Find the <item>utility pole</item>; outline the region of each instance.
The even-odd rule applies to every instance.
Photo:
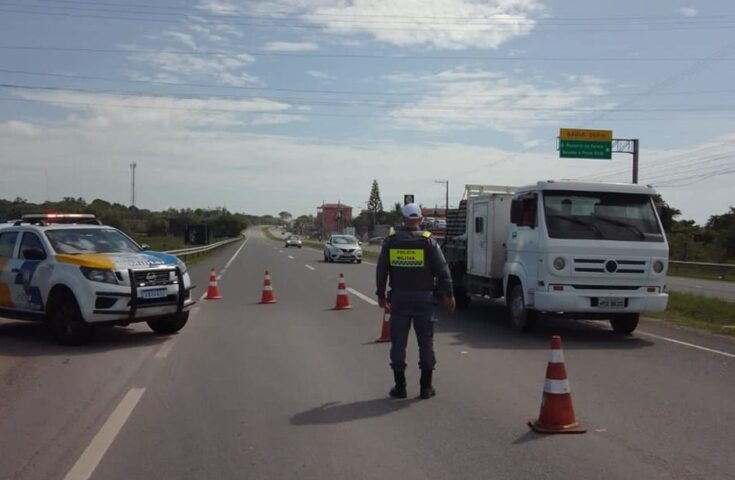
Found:
[[[632,184],[638,184],[639,156],[639,139],[612,139],[612,152],[617,153],[627,153],[632,154],[633,158],[632,175]]]
[[[131,172],[132,172],[131,183],[131,206],[134,207],[135,205],[135,171],[137,167],[137,164],[138,163],[134,162],[130,164]]]
[[[435,180],[435,183],[442,184],[446,185],[445,186],[445,219],[448,214],[448,202],[449,204],[448,195],[449,181],[447,180]]]

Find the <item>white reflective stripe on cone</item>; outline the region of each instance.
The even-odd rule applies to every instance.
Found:
[[[558,380],[546,379],[544,386],[544,392],[554,394],[563,394],[570,393],[570,388],[569,383],[567,379],[563,380]]]
[[[549,359],[549,363],[564,363],[564,358],[563,351],[559,349],[552,349],[551,351],[550,349]]]
[[[272,291],[272,287],[273,286],[268,285],[264,286],[264,291]]]

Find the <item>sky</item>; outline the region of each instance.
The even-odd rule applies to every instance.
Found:
[[[314,214],[321,202],[338,202],[365,209],[373,178],[378,180],[386,208],[410,192],[423,206],[444,206],[444,185],[436,180],[449,180],[450,205],[457,205],[467,184],[517,186],[549,179],[631,182],[632,155],[615,153],[612,160],[562,159],[556,149],[559,128],[611,129],[615,139],[640,138],[640,182],[653,185],[685,217],[701,223],[735,205],[735,4],[728,0],[620,0],[616,2],[589,0],[178,0],[0,0],[0,197],[45,201],[69,196],[131,203],[131,163],[136,162],[136,205],[148,209],[215,207],[254,214]]]

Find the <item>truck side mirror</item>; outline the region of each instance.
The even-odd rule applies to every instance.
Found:
[[[522,209],[523,205],[521,200],[513,199],[511,202],[511,208],[510,219],[512,223],[516,225],[520,225],[522,221]]]
[[[671,208],[666,206],[662,206],[659,213],[662,225],[665,232],[670,232],[673,224],[673,216],[674,210]]]

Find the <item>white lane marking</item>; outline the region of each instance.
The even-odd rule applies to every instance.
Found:
[[[284,253],[282,252],[284,251],[279,249],[278,252],[280,253]]]
[[[686,342],[646,332],[641,331],[637,331],[636,333],[658,339],[685,346],[708,352],[725,356],[731,358],[735,358],[735,354],[730,353]]]
[[[248,242],[251,237],[247,237],[238,249],[232,256],[228,261],[220,272],[216,277],[217,281],[219,281],[237,257],[241,251]],[[206,291],[200,296],[199,301],[203,301],[207,295]]]
[[[363,263],[364,264],[376,266],[377,265],[376,263],[368,262],[363,260],[362,264]]]
[[[121,401],[97,434],[95,436],[77,461],[64,478],[64,480],[85,480],[89,479],[118,434],[142,396],[146,388],[132,388]]]
[[[313,267],[307,264],[306,263],[305,267],[310,270],[314,271],[317,270]]]
[[[354,289],[348,286],[347,290],[354,295],[359,298],[371,305],[376,306],[378,305],[378,302],[369,297]]]
[[[247,237],[240,247],[238,249],[229,260],[225,265],[224,270],[228,269],[240,252],[244,247],[247,243],[251,237]]]
[[[154,357],[160,359],[166,358],[173,348],[176,341],[176,337],[169,337],[169,339],[165,342],[163,344],[156,353]]]
[[[293,260],[295,258],[293,256],[289,255],[288,254],[288,258]]]

